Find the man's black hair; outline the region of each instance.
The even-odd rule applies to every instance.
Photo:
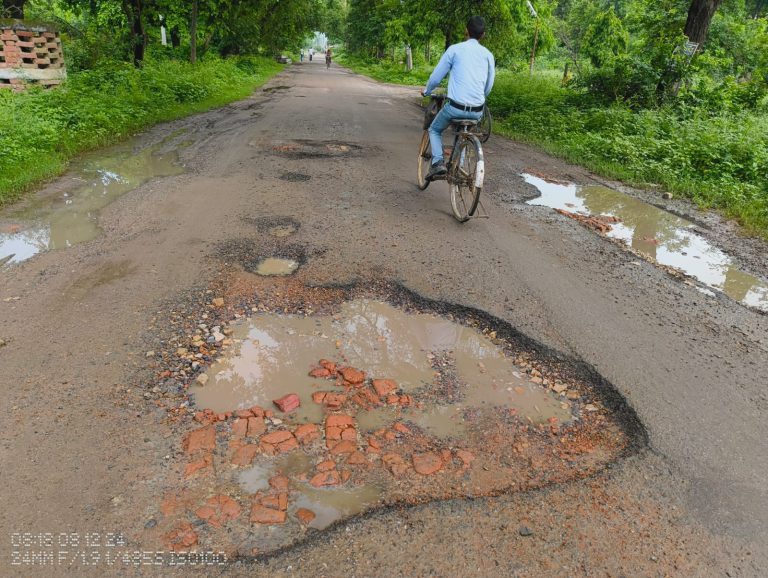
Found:
[[[473,16],[468,20],[467,25],[467,30],[470,37],[478,40],[482,38],[485,32],[485,20],[480,16]]]

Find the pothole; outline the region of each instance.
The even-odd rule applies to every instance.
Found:
[[[304,287],[294,278],[272,280],[273,292],[253,291],[268,282],[242,276],[228,284],[236,290],[213,299],[196,326],[188,326],[182,346],[168,356],[168,378],[181,382],[190,394],[196,424],[184,435],[178,483],[184,486],[184,507],[170,508],[156,534],[166,547],[176,548],[175,537],[192,532],[202,546],[223,548],[242,556],[263,554],[300,541],[312,532],[354,515],[382,507],[525,490],[590,475],[645,441],[634,415],[606,383],[584,365],[548,352],[501,322],[479,312],[424,300],[395,287],[376,293],[372,282],[364,288],[332,289]],[[210,523],[211,503],[226,504],[232,516],[219,526]],[[172,486],[167,499],[182,500]],[[187,323],[197,316],[177,313]]]
[[[610,238],[617,239],[633,249],[649,257],[653,262],[679,270],[711,288],[721,291],[733,299],[751,307],[768,312],[768,284],[753,276],[738,269],[730,257],[695,231],[694,223],[623,193],[603,186],[581,186],[571,183],[552,182],[531,174],[522,174],[525,181],[538,189],[542,194],[527,203],[550,207],[567,216],[586,222]]]
[[[299,268],[299,264],[296,260],[274,257],[269,257],[259,262],[254,272],[259,275],[266,276],[284,276],[293,274]]]
[[[335,141],[294,140],[287,142],[274,144],[271,149],[273,154],[292,159],[330,158],[335,157],[354,157],[361,156],[365,150],[361,145],[345,142]]]
[[[279,178],[282,180],[290,182],[305,182],[311,180],[312,177],[309,175],[293,172],[288,172],[283,174]]]
[[[95,238],[100,232],[97,222],[99,211],[120,197],[154,178],[183,174],[184,168],[178,163],[178,146],[167,151],[166,141],[184,133],[177,131],[161,143],[133,152],[134,142],[111,148],[105,153],[88,155],[75,163],[73,170],[80,184],[59,194],[46,196],[6,215],[16,222],[0,229],[0,266],[5,263],[18,263],[44,251],[66,248]]]
[[[300,229],[300,223],[291,217],[276,216],[254,217],[244,217],[242,221],[255,226],[260,233],[266,233],[274,237],[286,237],[295,234]]]

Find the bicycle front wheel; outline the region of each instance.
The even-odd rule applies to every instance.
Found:
[[[481,143],[486,143],[488,140],[492,132],[492,116],[489,109],[486,104],[483,110],[483,114],[478,124],[478,137]]]
[[[425,190],[428,186],[430,182],[426,177],[426,176],[430,169],[432,156],[428,131],[424,130],[419,150],[417,176],[417,183],[420,190]]]
[[[460,140],[452,157],[453,161],[448,173],[448,181],[453,213],[458,222],[466,222],[475,212],[477,208],[484,178],[484,159],[481,145],[477,137],[471,135]]]

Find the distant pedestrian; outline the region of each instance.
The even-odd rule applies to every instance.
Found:
[[[332,56],[332,52],[330,47],[326,50],[325,57],[326,65],[328,69],[331,67]]]
[[[300,51],[300,62],[303,62],[304,54],[304,52],[302,48]]]
[[[312,48],[310,48],[309,51],[309,61],[312,62],[313,58],[313,54],[314,52]]]

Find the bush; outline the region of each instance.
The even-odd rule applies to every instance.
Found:
[[[158,62],[148,61],[141,70],[120,62],[100,62],[97,68],[71,74],[66,84],[56,90],[32,89],[24,93],[0,92],[0,186],[0,203],[13,197],[35,182],[59,173],[71,156],[81,151],[115,142],[147,126],[244,97],[256,86],[280,70],[282,66],[269,59],[251,57],[246,65],[239,64],[237,59],[208,58],[194,66],[186,62],[170,60]]]

